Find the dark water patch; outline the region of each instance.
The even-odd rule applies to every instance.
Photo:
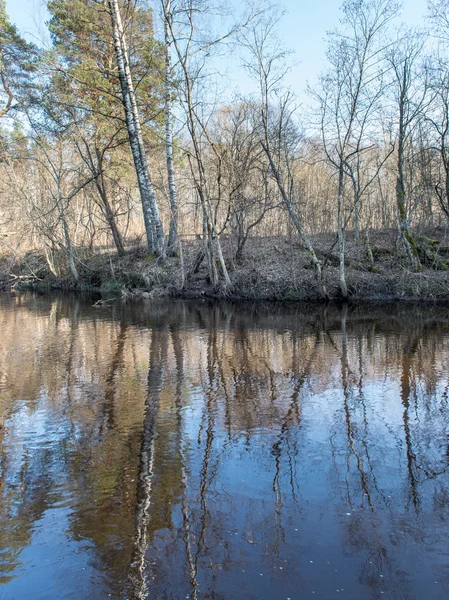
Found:
[[[346,598],[445,599],[449,591],[449,311],[444,307],[311,307],[175,301],[126,306],[117,301],[95,308],[90,298],[30,296],[0,296],[0,598],[246,598],[251,599]]]

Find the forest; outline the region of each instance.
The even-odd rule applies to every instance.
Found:
[[[287,84],[296,59],[282,41],[282,8],[265,2],[245,2],[228,9],[214,0],[48,0],[48,43],[33,43],[24,38],[8,17],[5,0],[0,0],[0,284],[5,290],[24,286],[117,292],[125,297],[200,296],[282,299],[448,300],[449,288],[449,6],[446,0],[429,0],[426,18],[420,29],[405,26],[406,7],[395,0],[343,0],[339,22],[325,35],[326,65],[319,77],[299,98]],[[228,97],[222,90],[232,87],[217,67],[224,60],[240,64],[252,84],[251,92]]]

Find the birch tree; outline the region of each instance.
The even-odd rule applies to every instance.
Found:
[[[172,44],[171,37],[172,23],[171,0],[161,0],[164,28],[165,68],[165,137],[166,153],[167,175],[170,206],[170,225],[168,241],[168,254],[174,254],[178,235],[178,219],[179,221],[178,209],[177,190],[175,180],[175,172],[173,150],[173,112],[172,108],[173,100],[173,78],[172,55]]]
[[[318,104],[320,112],[320,128],[323,145],[329,163],[337,174],[337,230],[339,254],[339,280],[342,298],[348,297],[345,269],[345,233],[347,218],[345,207],[345,180],[351,173],[350,163],[371,144],[370,129],[384,90],[383,72],[385,67],[383,60],[386,47],[388,43],[387,30],[389,22],[398,14],[399,4],[393,0],[346,0],[343,4],[342,30],[337,30],[329,34],[327,56],[330,66],[326,74],[321,77],[318,89],[311,92]]]
[[[200,75],[204,70],[205,63],[213,48],[219,45],[242,29],[254,16],[252,12],[240,23],[234,26],[224,34],[215,39],[205,34],[205,38],[201,39],[197,32],[199,16],[212,15],[209,4],[200,1],[190,2],[178,1],[175,7],[173,2],[170,13],[164,11],[165,23],[168,27],[182,81],[182,105],[186,118],[186,125],[192,147],[187,156],[195,186],[201,205],[203,220],[204,255],[207,261],[210,279],[214,286],[220,281],[216,263],[218,259],[225,287],[231,287],[231,282],[223,253],[211,200],[209,179],[205,165],[204,147],[207,143],[214,152],[205,122],[204,113],[204,103],[199,98],[199,94],[204,94],[204,88],[199,89]]]
[[[249,51],[250,57],[246,64],[248,70],[258,83],[260,91],[260,143],[267,158],[272,176],[279,190],[282,200],[291,220],[308,252],[316,273],[321,295],[325,298],[327,294],[323,279],[322,264],[317,256],[310,238],[306,233],[306,229],[299,215],[295,209],[292,196],[293,182],[292,160],[294,160],[294,150],[292,154],[291,133],[295,136],[291,106],[291,96],[289,92],[279,93],[282,88],[282,82],[287,70],[285,63],[285,52],[274,35],[275,19],[271,19],[260,27],[255,27],[248,36],[243,37],[243,45]]]
[[[111,20],[116,61],[118,70],[129,140],[137,177],[142,205],[148,249],[157,256],[163,256],[165,249],[164,231],[154,188],[150,173],[147,156],[142,133],[141,121],[136,99],[130,64],[129,55],[118,0],[108,0],[107,3]]]

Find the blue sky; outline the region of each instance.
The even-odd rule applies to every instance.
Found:
[[[278,4],[285,9],[286,13],[279,23],[278,34],[288,48],[294,51],[293,59],[294,65],[288,77],[288,83],[299,96],[309,80],[311,84],[325,67],[325,44],[324,39],[327,31],[335,27],[338,23],[341,4],[340,0],[278,0]],[[45,27],[43,25],[47,17],[45,8],[46,2],[42,0],[6,0],[8,14],[10,18],[29,39],[40,37]],[[427,0],[403,0],[402,20],[412,26],[424,25]],[[237,66],[232,64],[227,69],[233,80],[233,87],[240,87],[242,92],[248,91]]]

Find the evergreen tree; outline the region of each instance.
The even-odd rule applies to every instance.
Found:
[[[32,81],[32,75],[36,69],[38,54],[37,49],[34,45],[27,42],[21,37],[14,25],[10,23],[9,19],[6,12],[6,5],[5,0],[0,0],[0,77],[1,81],[0,92],[0,117],[4,116],[13,108],[15,99],[17,102],[25,89],[31,85]]]
[[[78,149],[93,176],[100,200],[99,204],[110,228],[118,251],[123,252],[123,244],[114,216],[114,209],[109,196],[107,170],[113,167],[112,155],[119,153],[123,163],[124,143],[128,142],[127,111],[122,94],[116,59],[110,15],[103,4],[90,0],[51,0],[48,5],[51,16],[49,26],[54,47],[48,61],[50,68],[49,86],[45,94],[47,107],[58,112],[58,119],[74,128]],[[148,6],[142,4],[137,7],[129,2],[122,5],[123,21],[129,47],[129,59],[134,79],[137,83],[135,96],[142,119],[142,128],[146,146],[155,147],[162,136],[164,91],[163,48],[154,38],[152,12]]]

